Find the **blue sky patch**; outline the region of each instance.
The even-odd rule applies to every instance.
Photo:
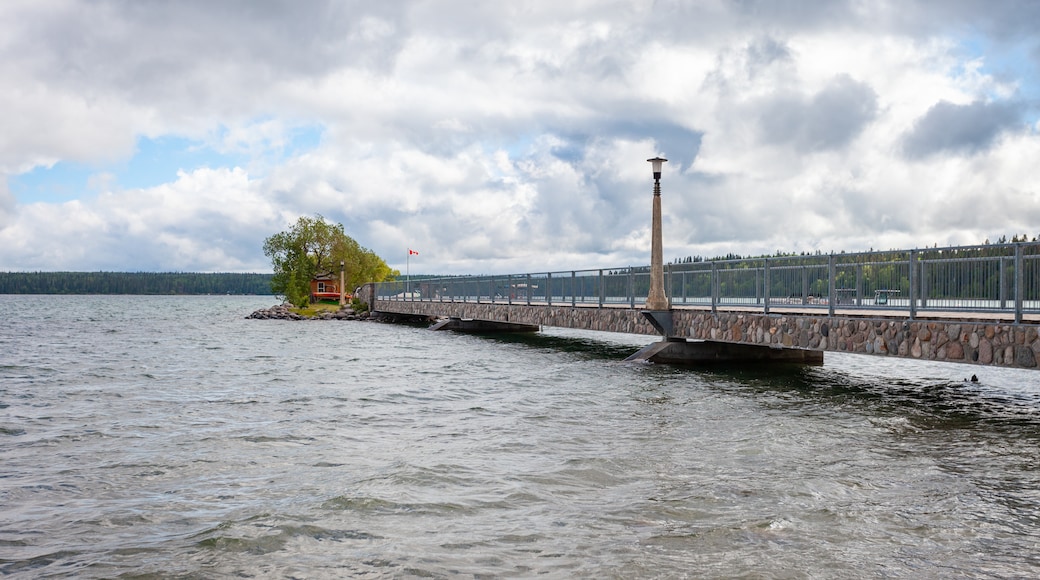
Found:
[[[138,140],[135,154],[131,159],[118,163],[95,165],[62,160],[50,167],[37,167],[29,172],[8,177],[9,189],[19,202],[25,204],[38,202],[61,203],[74,199],[89,199],[104,191],[148,188],[175,181],[179,170],[190,171],[204,167],[248,167],[252,173],[260,170],[256,165],[256,151],[219,152],[204,141],[172,136],[165,136],[153,139],[143,137]],[[323,132],[320,127],[304,127],[291,130],[283,147],[267,147],[263,156],[265,164],[278,164],[286,159],[318,147]],[[226,134],[226,129],[219,134],[218,139]]]
[[[979,73],[991,75],[999,81],[1013,81],[1017,83],[1019,93],[1013,98],[1032,104],[1027,108],[1026,117],[1027,121],[1032,124],[1040,120],[1040,112],[1037,108],[1037,104],[1040,100],[1040,77],[1033,46],[1025,42],[1008,43],[998,42],[981,35],[975,35],[961,40],[959,45],[967,59],[982,58],[982,65],[979,69]],[[1003,100],[997,95],[988,93],[987,97],[993,100]],[[960,68],[954,72],[961,75],[965,69]]]

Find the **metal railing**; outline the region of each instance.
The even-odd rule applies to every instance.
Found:
[[[672,307],[694,306],[709,307],[713,310],[738,308],[764,312],[800,310],[859,310],[906,311],[911,318],[924,311],[1013,313],[1015,322],[1021,322],[1023,314],[1040,312],[1040,242],[856,253],[804,255],[705,261],[666,265],[665,288]],[[376,284],[376,297],[381,300],[642,308],[649,290],[649,266],[619,268],[415,279]]]

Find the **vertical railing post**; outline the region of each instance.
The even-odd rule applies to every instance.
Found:
[[[599,297],[598,304],[599,308],[602,308],[604,304],[605,299],[604,276],[601,268],[598,275],[599,285]]]
[[[525,290],[526,298],[526,303],[529,307],[531,304],[531,296],[532,292],[531,281],[531,275],[527,273],[526,278],[526,286]]]
[[[547,307],[552,305],[552,274],[550,271],[546,276],[546,284],[545,295]]]
[[[801,267],[802,281],[802,305],[807,305],[809,302],[809,295],[808,272],[808,267],[803,264]]]
[[[999,308],[1004,311],[1007,307],[1008,292],[1007,289],[1008,285],[1007,282],[1006,261],[1004,256],[998,257],[998,288]]]
[[[930,290],[929,286],[929,282],[927,274],[927,270],[928,260],[918,260],[920,274],[919,278],[920,296],[920,307],[923,309],[927,308],[927,302]]]
[[[762,271],[755,267],[755,304],[758,305],[762,304]]]
[[[628,296],[630,303],[630,308],[634,310],[635,302],[635,296],[634,273],[633,268],[630,266],[628,269]]]
[[[513,293],[514,295],[512,280],[512,276],[510,273],[507,277],[507,283],[506,287],[507,291],[507,304],[512,305],[513,301]]]
[[[1015,245],[1014,268],[1014,301],[1015,307],[1014,322],[1019,325],[1022,321],[1024,296],[1023,293],[1024,280],[1023,261],[1023,245],[1020,243]]]
[[[855,267],[856,288],[855,293],[855,304],[857,307],[862,306],[863,278],[863,266],[861,263],[857,263]]]
[[[667,278],[666,291],[667,306],[670,310],[672,307],[672,299],[673,289],[672,287],[674,282],[673,277],[673,264],[669,264],[665,265]]]
[[[717,265],[716,261],[711,261],[710,281],[709,283],[710,287],[711,311],[713,314],[717,314],[717,309],[719,298],[719,289]]]
[[[576,302],[576,276],[575,271],[571,270],[571,296],[572,294],[571,306],[574,307]]]
[[[768,315],[770,306],[770,260],[766,257],[763,261],[763,313]]]
[[[688,272],[685,268],[681,273],[681,282],[680,280],[682,291],[682,301],[684,305],[688,302],[687,277]]]
[[[909,276],[909,292],[910,296],[909,311],[909,316],[912,321],[916,317],[917,307],[917,299],[919,290],[918,253],[916,249],[910,251],[908,268]]]
[[[836,282],[836,263],[835,256],[832,251],[828,258],[828,316],[834,317],[835,311],[835,306],[837,301]]]

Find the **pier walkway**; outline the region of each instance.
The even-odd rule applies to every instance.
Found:
[[[458,276],[407,280],[366,286],[362,296],[377,313],[438,318],[454,321],[440,326],[465,330],[507,329],[527,330],[550,326],[663,336],[651,360],[671,362],[765,358],[820,363],[826,351],[1035,369],[1040,352],[1040,242],[915,250],[720,260],[666,265],[667,311],[645,311],[645,297],[649,287],[649,266],[485,276]]]

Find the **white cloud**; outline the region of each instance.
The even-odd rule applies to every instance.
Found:
[[[297,217],[274,207],[257,189],[242,169],[199,169],[189,173],[181,173],[175,182],[144,190],[105,191],[90,201],[75,200],[60,204],[35,203],[22,206],[12,223],[0,230],[0,247],[7,248],[3,255],[6,268],[22,270],[95,270],[262,271],[266,266],[264,256],[256,254],[268,232],[276,232]]]
[[[651,180],[645,159],[661,153],[670,159],[663,178],[666,256],[877,248],[972,242],[1035,229],[1040,221],[1033,179],[1040,129],[1028,125],[1037,61],[993,72],[998,55],[1033,54],[1040,9],[976,1],[873,3],[672,2],[472,3],[269,2],[81,3],[56,0],[0,4],[0,103],[6,118],[0,148],[0,269],[266,270],[261,241],[303,215],[323,214],[399,268],[409,246],[423,251],[411,270],[450,273],[613,267],[647,262]],[[245,160],[237,167],[185,167],[175,180],[145,189],[119,190],[121,165],[133,165],[138,138],[185,137],[207,150]],[[65,204],[36,201],[9,184],[29,170],[61,161],[105,166],[77,186],[83,194]],[[321,132],[321,141],[301,151],[292,141],[301,129]],[[993,57],[964,49],[968,46],[1000,47]]]
[[[15,214],[16,200],[13,194],[9,190],[6,176],[0,175],[0,231],[9,224]]]

